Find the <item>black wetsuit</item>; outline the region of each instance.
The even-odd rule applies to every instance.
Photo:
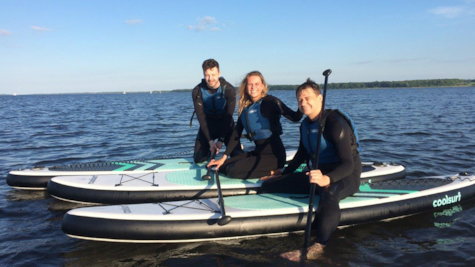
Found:
[[[263,117],[268,118],[272,134],[269,138],[261,140],[255,140],[255,150],[250,152],[227,159],[224,164],[220,167],[220,171],[226,173],[229,177],[245,179],[248,178],[258,178],[263,176],[270,175],[270,171],[284,166],[286,158],[285,148],[280,137],[282,133],[282,127],[280,123],[280,116],[282,115],[288,119],[295,122],[299,121],[303,117],[300,111],[293,111],[280,100],[273,96],[267,95],[262,100],[260,107],[260,111]],[[237,145],[244,128],[243,122],[240,116],[226,149],[225,154],[228,155]]]
[[[355,140],[352,129],[345,120],[338,113],[332,113],[326,120],[325,127],[323,135],[327,142],[332,142],[339,158],[339,162],[328,164],[319,164],[319,168],[323,174],[330,177],[330,186],[326,189],[317,185],[316,194],[319,195],[320,199],[313,225],[317,232],[317,237],[316,242],[323,244],[327,243],[331,235],[337,227],[340,221],[341,213],[339,205],[339,201],[355,193],[359,188],[362,168],[359,154],[354,147]],[[311,186],[309,179],[305,172],[297,173],[293,173],[300,165],[306,161],[311,159],[301,140],[297,153],[284,171],[281,179],[275,180],[270,180],[263,183],[259,193],[292,193],[309,194]]]
[[[227,143],[233,131],[234,125],[233,115],[236,103],[236,92],[234,87],[223,78],[219,78],[221,88],[224,92],[224,97],[226,100],[226,104],[224,107],[224,112],[221,114],[206,113],[203,102],[203,98],[201,89],[205,88],[212,94],[216,93],[219,89],[210,89],[204,80],[193,89],[192,94],[193,102],[195,110],[200,126],[195,142],[194,157],[194,162],[199,163],[207,160],[211,154],[210,150],[209,141],[217,139],[223,143]],[[243,153],[239,142],[235,149],[231,152],[231,156],[237,155]]]

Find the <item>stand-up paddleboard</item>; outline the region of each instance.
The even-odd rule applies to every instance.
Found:
[[[194,163],[192,158],[175,158],[173,159],[155,159],[135,161],[122,161],[100,162],[76,164],[62,166],[46,167],[37,167],[30,169],[26,169],[10,171],[7,177],[7,184],[14,188],[28,190],[45,190],[50,179],[57,176],[99,175],[126,174],[145,174],[154,172],[183,170],[197,168],[201,168],[207,164],[207,162],[198,164]]]
[[[217,196],[217,187],[214,179],[203,181],[202,176],[207,172],[205,168],[196,168],[191,170],[162,172],[139,175],[112,175],[66,176],[54,177],[48,184],[48,191],[50,195],[58,199],[70,202],[100,204],[124,204],[141,203],[188,199],[209,198]],[[405,178],[405,168],[401,165],[370,162],[363,163],[362,182],[370,180],[376,181]],[[252,179],[234,179],[220,174],[222,191],[224,196],[251,194],[255,194],[262,184],[258,178]]]
[[[135,160],[99,162],[75,164],[62,166],[46,167],[37,167],[30,169],[26,169],[10,171],[6,178],[7,184],[14,188],[26,190],[46,190],[47,185],[51,178],[58,176],[72,176],[95,175],[111,175],[115,174],[134,175],[140,175],[157,172],[166,172],[202,168],[206,166],[207,162],[196,164],[192,158],[184,157],[180,158],[162,158]],[[286,160],[290,161],[297,151],[293,150],[287,152],[287,156]]]
[[[226,214],[232,218],[228,224],[221,226],[217,223],[221,215],[217,198],[145,204],[88,207],[71,210],[63,218],[62,229],[69,237],[98,241],[121,242],[149,242],[166,243],[203,241],[249,237],[303,231],[305,227],[308,207],[308,195],[288,194],[264,194],[224,197]],[[340,202],[342,213],[340,226],[394,218],[445,207],[465,201],[475,197],[475,176],[460,175],[395,180],[362,184],[358,192]],[[318,197],[316,196],[314,208],[318,207]]]

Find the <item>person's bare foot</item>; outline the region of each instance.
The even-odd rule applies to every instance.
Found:
[[[301,250],[295,250],[293,251],[287,252],[280,254],[281,257],[288,260],[296,262],[299,262],[301,260],[302,252]]]
[[[307,249],[306,259],[310,260],[314,260],[319,258],[323,253],[324,245],[317,243],[315,243]],[[288,252],[287,252],[280,254],[281,257],[291,261],[298,262],[302,259],[302,250],[296,250]]]
[[[312,260],[317,259],[323,254],[323,250],[325,247],[326,246],[319,243],[315,243],[307,249],[307,259]]]

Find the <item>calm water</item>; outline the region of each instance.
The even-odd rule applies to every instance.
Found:
[[[101,160],[118,160],[153,157],[191,150],[199,124],[195,118],[193,128],[188,127],[192,106],[190,93],[165,93],[158,94],[21,96],[0,96],[0,177],[6,177],[9,170],[40,165],[58,165]],[[250,240],[180,244],[127,244],[81,241],[69,238],[61,230],[61,220],[66,211],[77,206],[52,199],[46,192],[34,192],[15,190],[6,185],[5,178],[0,178],[0,266],[64,265],[69,266],[169,266],[192,265],[196,266],[293,265],[279,258],[279,254],[290,249],[300,248],[303,242],[303,234],[270,238],[266,237]],[[355,120],[362,143],[362,159],[395,162],[405,165],[409,176],[442,175],[464,171],[475,172],[475,88],[439,88],[435,89],[336,90],[329,91],[327,98],[328,107],[345,109]],[[429,212],[387,222],[377,222],[337,230],[323,258],[308,265],[320,266],[376,266],[384,264],[399,265],[467,265],[475,263],[475,200],[446,209]],[[298,125],[283,120],[285,146],[295,150],[298,143]],[[295,109],[296,103],[293,91],[271,92]]]

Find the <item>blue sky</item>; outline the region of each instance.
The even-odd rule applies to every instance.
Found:
[[[46,1],[0,0],[0,94],[11,94],[168,90],[194,87],[202,77],[201,65],[204,59],[213,58],[219,61],[223,77],[237,85],[246,73],[253,70],[261,70],[269,84],[301,84],[308,76],[323,83],[322,71],[328,68],[333,70],[329,82],[361,82],[370,81],[451,78],[475,79],[475,0],[438,0],[329,1],[142,1]]]

